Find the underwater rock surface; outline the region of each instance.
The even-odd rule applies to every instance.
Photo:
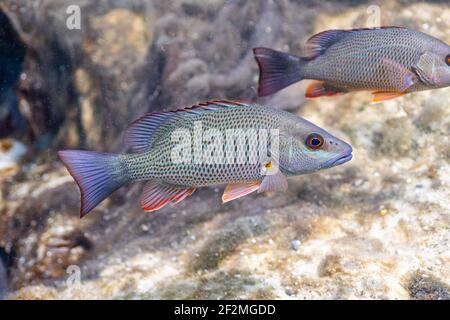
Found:
[[[115,152],[124,151],[121,133],[129,122],[145,112],[189,105],[211,98],[256,99],[257,67],[251,52],[251,47],[264,46],[300,54],[305,40],[314,33],[333,28],[366,27],[371,3],[356,4],[352,1],[300,2],[199,1],[195,0],[93,2],[79,0],[82,16],[81,30],[70,30],[65,27],[66,9],[73,1],[45,1],[35,9],[30,1],[5,1],[0,6],[16,33],[16,40],[27,48],[15,86],[22,127],[5,122],[3,135],[11,136],[26,145],[27,151],[12,174],[0,178],[0,247],[13,258],[9,270],[10,299],[125,299],[196,298],[371,299],[450,299],[450,88],[416,93],[378,105],[369,105],[370,93],[354,93],[332,98],[304,101],[305,83],[296,84],[271,97],[256,100],[261,103],[287,109],[312,121],[354,145],[354,159],[348,164],[322,172],[289,180],[287,193],[251,195],[224,205],[219,198],[224,188],[203,188],[181,203],[150,214],[143,213],[139,207],[140,183],[120,189],[83,220],[79,220],[79,192],[71,177],[55,156],[60,148],[83,148]],[[446,2],[387,1],[378,1],[382,25],[405,25],[450,42],[450,11]]]

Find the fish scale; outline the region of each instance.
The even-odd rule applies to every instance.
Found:
[[[254,105],[244,106],[235,106],[231,108],[198,114],[175,120],[165,128],[166,134],[160,135],[161,138],[154,142],[154,147],[146,153],[130,155],[126,162],[132,179],[141,180],[157,179],[172,184],[182,186],[194,186],[198,187],[207,185],[257,180],[261,179],[261,167],[262,163],[238,165],[243,159],[230,159],[226,153],[225,163],[213,164],[197,164],[193,163],[183,164],[175,164],[172,160],[172,151],[177,142],[171,140],[170,132],[183,127],[193,133],[194,122],[201,122],[203,132],[214,128],[225,135],[226,130],[235,129],[245,130],[250,129],[262,129],[267,130],[280,128],[280,123],[284,115],[285,121],[290,118],[275,109]],[[242,154],[246,159],[249,155],[249,148]],[[206,163],[211,162],[211,158],[205,158]]]

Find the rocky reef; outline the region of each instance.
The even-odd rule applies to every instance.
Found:
[[[108,1],[96,2],[79,0],[81,29],[69,29],[66,24],[71,1],[45,1],[5,0],[0,2],[0,68],[9,70],[0,74],[0,293],[11,299],[201,299],[243,298],[248,299],[450,299],[450,88],[415,93],[378,105],[369,105],[370,95],[363,92],[316,100],[304,100],[305,82],[298,83],[269,98],[256,98],[258,70],[250,48],[262,45],[299,54],[307,37],[325,29],[367,27],[378,12],[382,25],[401,25],[423,31],[450,43],[450,11],[446,2],[398,1],[254,1],[234,0]],[[354,145],[354,159],[349,163],[326,171],[289,180],[287,193],[256,194],[222,205],[220,197],[223,188],[203,188],[179,204],[148,215],[139,208],[140,183],[121,188],[84,219],[79,219],[79,190],[55,154],[61,148],[81,148],[123,153],[122,133],[127,124],[145,112],[186,106],[212,98],[253,100],[301,115]]]

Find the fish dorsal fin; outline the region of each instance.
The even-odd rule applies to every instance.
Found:
[[[341,40],[345,37],[351,33],[356,32],[372,30],[383,29],[397,28],[398,29],[406,29],[402,27],[390,26],[384,26],[386,27],[370,28],[365,28],[343,29],[337,29],[324,31],[314,35],[307,40],[305,47],[305,57],[309,59],[313,59],[321,55],[331,46]]]
[[[146,114],[129,125],[125,132],[124,137],[124,141],[126,145],[130,147],[136,152],[143,152],[147,150],[151,144],[151,139],[155,132],[167,121],[175,115],[171,112],[155,112]]]
[[[161,184],[153,181],[149,181],[145,186],[141,198],[141,206],[144,211],[149,212],[155,211],[162,208],[166,205],[171,202],[176,204],[183,200],[194,192],[197,189],[193,187],[179,187],[165,184]]]
[[[257,104],[254,102],[245,101],[237,100],[227,100],[223,99],[225,100],[211,100],[204,103],[197,104],[199,105],[197,106],[205,107],[209,107],[215,109],[219,107],[226,107],[247,106],[253,106]]]
[[[348,30],[327,30],[329,31],[324,31],[310,37],[307,41],[305,46],[305,50],[306,58],[313,59],[321,55],[331,46],[343,38],[348,34]]]
[[[252,102],[246,102],[234,100],[212,100],[189,107],[171,111],[155,112],[146,114],[129,125],[124,134],[124,141],[126,145],[130,147],[136,152],[142,152],[146,151],[151,147],[154,135],[158,131],[173,120],[181,117],[197,115],[203,112],[225,109],[240,106],[249,106],[255,104]]]

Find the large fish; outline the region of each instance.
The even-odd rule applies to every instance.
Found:
[[[253,48],[255,56],[260,68],[259,89],[259,95],[264,96],[272,94],[295,82],[305,79],[319,80],[311,84],[307,89],[306,96],[310,98],[335,95],[352,91],[365,90],[373,92],[373,103],[395,98],[410,92],[446,87],[450,85],[450,46],[440,40],[426,34],[405,28],[397,27],[383,27],[372,29],[332,30],[322,32],[311,37],[306,44],[306,54],[303,58],[266,48]]]
[[[199,187],[222,184],[228,184],[221,200],[225,202],[241,197],[254,191],[287,190],[286,177],[308,173],[342,164],[352,158],[352,150],[351,146],[304,119],[284,111],[251,103],[225,100],[216,100],[174,111],[149,113],[131,124],[125,133],[125,142],[135,152],[126,154],[113,154],[74,150],[59,151],[59,156],[79,186],[81,194],[81,217],[87,214],[104,199],[127,182],[143,180],[149,180],[144,189],[141,199],[141,206],[146,211],[156,211],[171,202],[177,203],[189,196]]]

